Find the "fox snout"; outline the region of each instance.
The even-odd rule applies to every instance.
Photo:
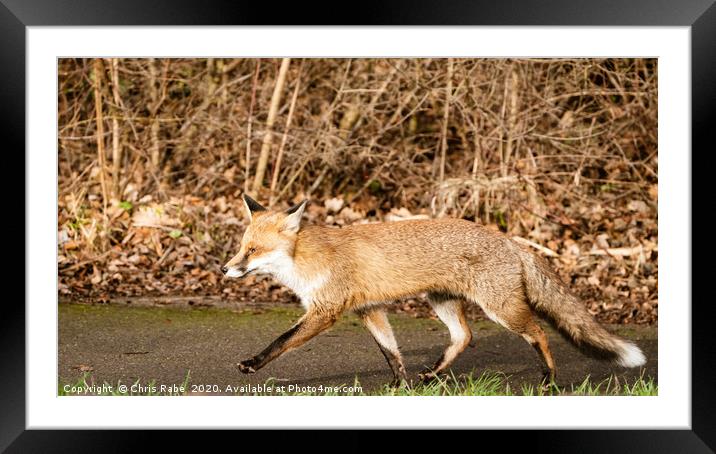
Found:
[[[222,273],[227,277],[234,278],[238,278],[243,277],[248,273],[247,269],[245,265],[241,265],[231,266],[226,265],[221,268]]]
[[[235,258],[231,260],[221,267],[222,273],[227,277],[231,278],[244,277],[248,272],[248,265],[247,261],[245,257],[239,260],[236,256]]]

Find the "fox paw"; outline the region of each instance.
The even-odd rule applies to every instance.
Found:
[[[430,382],[435,380],[443,376],[443,375],[439,373],[435,373],[434,371],[428,369],[423,371],[418,374],[418,378],[423,382]]]
[[[255,362],[252,357],[252,359],[246,360],[239,363],[237,365],[240,371],[245,374],[252,374],[256,372],[255,366]]]
[[[540,387],[543,393],[547,393],[555,391],[560,391],[555,381],[556,379],[556,375],[548,371],[543,374],[542,382],[541,380]]]

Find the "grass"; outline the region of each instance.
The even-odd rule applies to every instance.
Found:
[[[58,384],[58,396],[81,395],[122,396],[138,395],[147,396],[173,396],[193,394],[277,395],[282,396],[364,396],[368,395],[387,396],[629,396],[658,396],[658,386],[652,377],[645,378],[643,375],[631,382],[624,382],[615,375],[596,383],[588,376],[578,385],[573,384],[568,388],[551,385],[547,386],[524,384],[518,389],[513,389],[509,383],[509,377],[503,374],[487,371],[477,376],[473,373],[437,379],[429,383],[419,383],[412,385],[403,385],[397,388],[386,385],[372,392],[364,392],[357,378],[352,385],[326,386],[320,385],[298,388],[281,385],[270,379],[260,387],[249,387],[231,392],[224,389],[207,390],[190,384],[190,373],[187,373],[182,384],[172,387],[157,385],[153,380],[144,385],[138,379],[135,383],[96,384],[90,373],[85,373],[77,382],[70,384]]]
[[[654,396],[658,395],[658,386],[652,377],[644,378],[643,374],[632,383],[627,383],[620,384],[618,376],[614,375],[595,384],[588,375],[583,382],[576,386],[572,384],[569,389],[552,386],[546,388],[539,386],[527,385],[523,385],[521,389],[521,394],[530,396],[557,395],[598,396],[610,395],[613,396]]]
[[[603,381],[594,383],[588,375],[582,383],[565,388],[554,385],[524,385],[517,391],[510,386],[508,377],[503,374],[489,372],[485,372],[477,377],[472,373],[460,377],[450,376],[446,378],[442,378],[426,384],[420,383],[415,386],[402,386],[398,389],[385,386],[376,394],[390,396],[565,396],[569,395],[578,396],[597,396],[601,395],[622,396],[658,396],[658,386],[651,377],[645,379],[642,375],[631,383],[625,383],[621,385],[617,376],[613,375]]]

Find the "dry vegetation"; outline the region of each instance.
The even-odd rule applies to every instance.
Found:
[[[269,280],[229,281],[221,279],[218,267],[235,251],[245,222],[238,197],[246,190],[260,200],[281,208],[306,196],[312,199],[307,222],[338,225],[396,219],[413,215],[462,217],[491,225],[527,242],[547,256],[602,321],[648,324],[657,320],[657,61],[653,59],[391,59],[60,59],[59,64],[58,121],[59,176],[58,239],[60,296],[101,302],[119,296],[176,295],[221,295],[240,304],[246,300],[286,301],[293,297]],[[403,302],[402,310],[425,313],[420,299]]]

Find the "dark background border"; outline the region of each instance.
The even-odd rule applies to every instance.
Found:
[[[586,26],[613,25],[648,26],[692,26],[692,149],[702,151],[670,150],[684,153],[686,159],[711,160],[715,151],[712,135],[716,118],[716,9],[712,0],[539,0],[468,0],[433,2],[422,0],[339,2],[279,2],[235,0],[206,1],[134,0],[0,0],[0,126],[4,165],[26,170],[25,143],[25,27],[39,25],[471,25]],[[461,432],[479,449],[527,448],[532,452],[714,452],[716,446],[714,386],[715,342],[712,332],[713,293],[701,299],[692,297],[692,430],[595,431],[583,430]],[[5,273],[6,290],[0,320],[0,450],[11,452],[134,452],[151,446],[160,437],[164,448],[176,443],[188,447],[199,440],[194,431],[25,431],[25,310],[19,299],[24,296],[24,287],[17,291],[19,281],[25,282],[25,249],[5,256],[6,271],[24,274],[13,280]],[[334,431],[314,437],[302,432],[279,437],[263,432],[211,432],[211,444],[201,443],[205,449],[220,449],[223,441],[230,450],[261,448],[272,453],[283,443],[295,450],[373,451],[384,443],[367,431]],[[19,235],[27,242],[25,219],[17,213],[25,213],[25,199],[16,196],[18,185],[25,187],[24,172],[12,171],[23,181],[10,181],[4,196],[6,242],[19,248]],[[406,450],[412,442],[421,451],[451,449],[455,434],[416,431],[386,433]],[[692,241],[712,243],[707,216],[703,222],[682,221],[692,224]],[[713,264],[692,268],[697,282],[713,280]],[[692,166],[692,183],[709,182],[709,175],[699,177],[696,173],[711,171],[711,165]],[[692,190],[693,201],[714,190],[706,185],[704,191]],[[692,202],[692,206],[710,208],[714,205],[710,196],[703,205]],[[296,408],[296,417],[300,418],[300,408]]]

